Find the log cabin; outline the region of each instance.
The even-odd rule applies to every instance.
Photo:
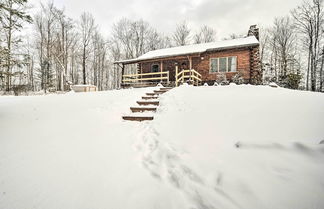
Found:
[[[260,84],[262,75],[260,66],[259,49],[259,30],[256,25],[252,25],[249,30],[247,36],[243,38],[206,43],[189,45],[162,49],[151,51],[137,58],[133,59],[123,60],[114,63],[121,68],[122,74],[122,86],[126,87],[129,86],[144,86],[155,85],[159,83],[170,86],[177,86],[181,83],[190,82],[195,85],[205,84],[203,83],[214,84],[221,77],[225,77],[227,81],[232,81],[235,76],[240,78],[243,82],[256,85]],[[136,64],[137,72],[130,74],[125,74],[125,66]]]

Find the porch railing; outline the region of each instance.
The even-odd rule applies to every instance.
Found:
[[[135,74],[123,75],[122,83],[125,84],[135,84],[147,82],[150,83],[157,82],[157,81],[169,83],[169,71],[165,71],[167,72],[161,72],[147,73]]]
[[[202,77],[200,73],[193,69],[189,70],[182,70],[180,73],[176,72],[175,81],[177,87],[179,84],[180,83],[184,83],[189,81],[190,82],[194,85],[197,85],[197,87],[202,80]]]

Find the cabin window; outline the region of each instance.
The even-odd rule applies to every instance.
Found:
[[[227,58],[219,58],[219,67],[218,72],[227,72]]]
[[[218,59],[211,59],[211,67],[210,71],[213,73],[218,72]]]
[[[152,73],[159,72],[159,65],[155,64],[153,66],[152,64],[151,71]]]
[[[237,66],[237,58],[235,57],[228,57],[228,72],[236,72]]]
[[[213,58],[210,61],[210,73],[225,72],[236,72],[237,70],[237,57],[233,56],[231,57]]]

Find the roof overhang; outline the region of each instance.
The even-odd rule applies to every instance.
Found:
[[[189,52],[180,53],[182,52],[170,54],[168,55],[154,56],[146,58],[141,58],[141,57],[133,59],[123,60],[114,62],[114,64],[122,64],[126,65],[130,64],[134,64],[145,61],[157,60],[161,59],[165,59],[173,57],[188,56],[198,56],[204,53],[217,51],[221,51],[234,49],[238,49],[252,47],[259,46],[259,42],[256,42],[252,43],[247,43],[230,46],[223,47],[209,48],[199,51],[192,52],[188,53]]]

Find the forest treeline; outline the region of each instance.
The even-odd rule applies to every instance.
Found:
[[[117,60],[135,58],[149,51],[168,47],[210,42],[217,40],[217,30],[203,24],[197,31],[190,28],[187,22],[179,22],[169,34],[164,34],[144,20],[135,20],[123,18],[114,23],[110,30],[110,35],[106,36],[102,34],[92,14],[85,12],[77,19],[73,19],[67,16],[65,11],[55,6],[54,2],[41,3],[37,6],[35,14],[31,15],[28,0],[0,0],[0,91],[4,93],[11,93],[19,91],[43,91],[47,92],[68,91],[71,84],[89,84],[96,85],[99,90],[120,89],[121,69],[112,63]],[[294,8],[285,16],[275,18],[271,27],[261,28],[260,35],[260,54],[264,83],[275,82],[286,87],[296,89],[303,89],[313,91],[323,91],[324,77],[323,73],[324,61],[324,17],[322,0],[309,0]],[[239,34],[233,34],[222,39],[230,39],[244,36]]]

